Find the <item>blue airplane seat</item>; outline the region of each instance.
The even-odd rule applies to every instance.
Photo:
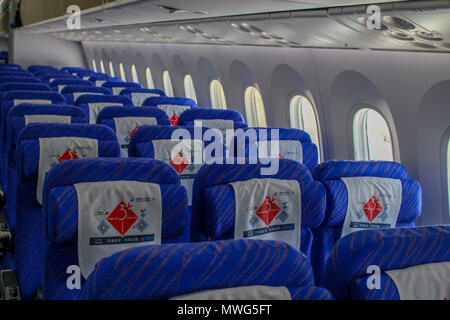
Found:
[[[186,242],[189,237],[189,220],[185,190],[181,187],[176,172],[168,165],[160,161],[148,159],[86,159],[74,161],[68,161],[55,167],[48,173],[45,184],[43,213],[45,230],[44,256],[42,261],[44,298],[49,299],[82,299],[82,290],[70,290],[67,286],[67,275],[66,271],[69,266],[79,266],[81,273],[81,288],[85,287],[85,282],[97,262],[102,258],[129,248],[153,244]],[[127,210],[127,219],[120,219],[123,210]],[[93,207],[92,213],[85,210],[86,206]],[[72,175],[62,175],[61,172],[72,172]],[[91,191],[95,192],[95,201],[91,195]]]
[[[266,164],[219,164],[205,165],[200,169],[195,178],[193,189],[191,235],[192,241],[236,239],[249,239],[254,238],[266,240],[278,240],[287,242],[310,258],[313,239],[311,229],[319,226],[322,222],[325,214],[326,202],[325,190],[321,184],[313,180],[311,175],[307,168],[298,162],[286,159],[273,159],[272,168]]]
[[[78,97],[75,101],[75,105],[79,106],[85,111],[85,116],[89,123],[93,124],[97,124],[97,118],[102,109],[106,107],[117,106],[132,107],[132,101],[126,97],[113,95],[97,95],[88,94]]]
[[[221,154],[224,155],[224,148],[217,135],[212,142],[208,141],[203,138],[207,128],[181,127],[169,126],[144,126],[138,129],[133,135],[129,144],[128,151],[129,157],[156,159],[167,163],[173,167],[180,177],[180,182],[187,192],[189,207],[192,203],[193,185],[195,176],[206,161],[213,160],[206,154],[206,147],[217,139]],[[168,119],[166,114],[162,110],[155,108],[134,108],[137,109],[147,109],[156,110],[163,113]],[[180,145],[181,140],[192,140],[184,145]],[[210,156],[216,156],[213,151]]]
[[[25,127],[20,133],[17,141],[16,172],[12,179],[17,199],[16,215],[15,236],[15,250],[14,255],[15,267],[23,299],[30,299],[36,296],[42,287],[42,267],[45,254],[44,249],[45,240],[43,224],[42,197],[45,186],[45,178],[49,170],[58,164],[72,159],[95,158],[111,158],[120,156],[120,151],[116,136],[112,130],[105,126],[82,124],[40,124],[32,123]],[[79,176],[77,170],[68,170],[63,169],[56,171],[59,179],[69,179],[75,176]],[[62,262],[63,258],[57,255],[47,256]],[[60,204],[64,204],[65,202],[56,201]]]
[[[439,226],[427,226],[404,228],[396,228],[360,231],[348,235],[338,241],[332,250],[326,263],[324,283],[333,293],[337,299],[366,300],[448,300],[450,292],[450,225],[443,225]]]
[[[54,79],[50,84],[51,88],[56,92],[57,92],[61,93],[64,88],[68,86],[93,86],[93,85],[90,81],[78,79]]]
[[[66,102],[65,98],[61,95],[57,93],[53,92],[43,91],[12,91],[3,95],[2,102],[2,108],[0,116],[0,158],[5,159],[6,146],[7,136],[7,124],[6,120],[9,112],[13,107],[22,103],[41,104],[65,104]],[[1,172],[2,178],[1,182],[4,182],[3,167]]]
[[[170,120],[172,125],[175,126],[178,124],[178,120],[181,114],[185,111],[189,109],[198,108],[197,104],[194,100],[186,98],[176,98],[161,96],[159,97],[152,97],[148,98],[143,102],[142,106],[148,106],[157,107],[165,111],[168,116]]]
[[[120,95],[120,93],[123,89],[132,88],[143,88],[141,84],[133,82],[124,82],[112,81],[108,81],[104,83],[103,83],[102,87],[108,88],[111,89],[114,95]]]
[[[413,227],[415,220],[420,216],[422,205],[422,191],[419,183],[411,179],[406,169],[399,163],[384,161],[349,161],[345,160],[339,161],[334,160],[322,163],[313,169],[312,173],[315,180],[319,181],[324,185],[327,196],[327,209],[324,221],[320,227],[313,230],[314,238],[312,263],[318,283],[322,285],[323,277],[323,271],[330,252],[337,241],[346,235],[357,230],[365,230],[375,228]]]
[[[134,106],[142,106],[144,102],[147,98],[153,97],[166,96],[164,92],[162,90],[156,89],[133,88],[132,88],[126,88],[120,91],[120,95],[123,95],[129,97],[133,102]]]
[[[42,82],[37,78],[31,77],[12,76],[0,76],[0,84],[13,82],[14,83],[36,83],[38,84]]]
[[[290,159],[302,163],[311,171],[318,163],[318,149],[316,145],[312,143],[311,139],[308,133],[299,129],[289,128],[258,128],[254,127],[235,131],[234,147],[235,157],[255,158],[260,157],[262,158],[273,157]],[[271,143],[276,142],[278,146],[277,152],[271,149]]]
[[[248,240],[228,240],[211,242],[153,245],[130,249],[113,255],[100,261],[95,270],[84,284],[83,299],[94,300],[165,300],[169,299],[194,300],[327,300],[334,299],[328,290],[314,286],[313,272],[308,260],[304,255],[285,243],[274,241]]]
[[[122,158],[128,158],[128,147],[132,137],[141,126],[170,126],[170,122],[166,114],[161,110],[154,108],[147,108],[149,107],[139,108],[107,107],[100,112],[97,118],[97,123],[106,125],[115,131],[120,145],[121,145],[121,154]]]
[[[68,104],[74,104],[77,99],[81,96],[87,94],[93,95],[97,94],[100,95],[111,94],[111,91],[105,88],[102,88],[90,86],[69,85],[62,89],[61,94],[63,94]]]

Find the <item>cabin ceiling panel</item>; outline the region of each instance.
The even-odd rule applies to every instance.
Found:
[[[223,16],[211,19],[177,20],[166,22],[142,23],[130,25],[122,25],[118,23],[113,27],[108,27],[52,32],[54,36],[67,40],[80,41],[147,43],[163,43],[233,45],[281,46],[300,47],[351,48],[389,50],[428,51],[450,52],[450,0],[441,1],[393,2],[382,4],[382,30],[368,30],[365,20],[368,16],[364,6],[353,6],[302,11],[294,10],[284,12],[247,15]],[[267,3],[266,10],[272,9],[270,3],[285,3],[298,6],[313,3],[306,1],[267,0],[262,2]],[[131,9],[135,10],[138,5],[157,4],[161,1],[142,1],[135,4],[116,8],[117,10],[121,8],[129,14]],[[317,6],[335,3],[357,3],[361,1],[316,1]],[[228,8],[233,7],[232,1],[211,2]],[[249,9],[254,0],[250,0],[238,10],[242,12]],[[29,32],[39,32],[35,29],[25,29]],[[188,0],[184,5],[192,3]]]

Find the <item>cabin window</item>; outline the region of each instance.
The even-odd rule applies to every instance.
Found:
[[[164,90],[167,96],[170,97],[174,97],[174,93],[171,78],[169,73],[166,69],[163,73],[163,82]]]
[[[146,77],[147,85],[148,89],[155,89],[155,87],[151,71],[149,67],[147,67],[146,70]]]
[[[223,110],[227,109],[226,100],[224,90],[222,85],[219,80],[213,80],[210,85],[210,89],[211,105],[213,109],[223,109]]]
[[[92,59],[92,67],[95,72],[97,72],[97,67],[95,59]]]
[[[110,61],[109,64],[110,75],[111,77],[115,77],[115,73],[114,68],[112,61]]]
[[[103,60],[100,60],[100,69],[101,73],[106,74],[106,71]]]
[[[132,76],[132,81],[136,83],[139,83],[139,79],[135,65],[133,64],[131,68]]]
[[[258,88],[254,87],[255,86],[251,86],[246,89],[245,94],[245,108],[246,112],[247,122],[251,127],[267,127],[267,123],[265,109],[262,96]]]
[[[184,79],[185,97],[188,98],[189,98],[197,102],[197,98],[195,89],[192,77],[188,74],[189,75],[186,75]]]
[[[123,81],[127,81],[127,80],[123,64],[121,62],[119,65],[120,76]]]
[[[383,116],[375,110],[368,108],[363,108],[355,114],[353,125],[353,134],[355,157],[356,160],[379,160],[392,161],[394,160],[392,140],[389,127]]]
[[[291,127],[303,130],[309,134],[313,143],[318,147],[319,151],[319,155],[321,154],[320,149],[319,130],[318,119],[317,114],[310,100],[304,96],[300,95],[296,95],[291,99],[290,106],[290,117]]]

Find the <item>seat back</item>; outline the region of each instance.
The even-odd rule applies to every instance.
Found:
[[[102,258],[128,248],[152,244],[184,242],[189,238],[189,220],[185,190],[180,185],[176,172],[166,164],[156,160],[144,159],[110,159],[100,160],[87,159],[63,163],[52,169],[48,174],[46,181],[43,212],[46,238],[43,275],[44,281],[44,297],[48,299],[75,299],[81,296],[80,290],[68,290],[66,269],[72,265],[80,266],[83,278],[80,286],[84,288],[84,280],[92,271],[96,263]],[[127,219],[119,220],[121,211],[127,210]],[[86,211],[86,206],[95,207],[93,216]],[[76,172],[76,175],[61,176],[60,172]],[[90,195],[96,193],[95,200]]]
[[[12,82],[15,83],[38,83],[38,84],[42,82],[37,78],[31,77],[12,76],[0,76],[0,83],[8,83]]]
[[[147,106],[157,107],[165,111],[169,118],[171,122],[174,126],[178,124],[178,120],[181,114],[185,111],[189,109],[198,108],[198,106],[194,100],[186,98],[159,97],[151,97],[146,99],[142,105]]]
[[[125,88],[120,91],[120,95],[122,95],[126,96],[132,100],[134,106],[142,106],[145,100],[151,97],[155,97],[166,96],[165,94],[162,90],[156,89],[133,88]]]
[[[314,287],[314,281],[311,268],[306,257],[293,248],[282,242],[253,240],[229,240],[213,242],[157,245],[132,249],[118,253],[99,262],[94,272],[88,279],[85,286],[83,298],[91,300],[155,300],[178,299],[220,299],[247,300],[262,299],[267,300],[284,299],[331,299],[331,294],[326,290]],[[168,281],[161,281],[162,277]]]
[[[0,76],[17,76],[24,77],[28,76],[29,77],[33,77],[34,75],[30,72],[23,70],[0,70]]]
[[[102,109],[106,107],[115,106],[132,107],[132,101],[126,97],[113,95],[96,95],[86,94],[88,95],[83,95],[77,98],[74,105],[81,106],[89,123],[94,124],[97,122],[97,118]]]
[[[83,80],[87,80],[92,76],[98,74],[97,72],[89,70],[78,70],[80,71],[75,71],[71,73],[75,75],[79,78]]]
[[[24,91],[22,90],[31,91],[47,91],[51,92],[52,90],[49,86],[42,83],[12,82],[5,82],[7,83],[0,84],[0,102],[5,93],[12,91]]]
[[[7,82],[0,85],[0,93],[2,93],[10,91],[18,91],[22,90],[31,91],[52,91],[52,90],[48,85],[41,83],[33,83],[11,82]]]
[[[28,299],[33,297],[42,284],[42,264],[44,243],[41,199],[45,176],[48,171],[58,163],[71,159],[99,157],[119,157],[120,153],[118,142],[113,131],[105,126],[82,124],[37,124],[33,123],[25,127],[19,135],[17,146],[17,155],[16,159],[17,167],[14,186],[15,186],[16,201],[15,254],[16,270],[23,298]],[[78,171],[66,171],[62,170],[57,173],[62,178],[68,178]]]
[[[104,83],[103,83],[102,87],[108,88],[111,89],[114,95],[119,95],[120,93],[123,89],[132,88],[143,88],[141,84],[133,82],[122,82],[112,81],[108,81]]]
[[[64,96],[65,97],[68,104],[74,104],[77,99],[81,96],[85,94],[96,95],[100,95],[111,94],[111,91],[105,88],[102,88],[90,86],[77,86],[67,85],[61,92]]]
[[[318,228],[314,230],[314,240],[312,262],[318,283],[323,280],[323,270],[330,251],[338,240],[343,236],[353,231],[375,228],[389,228],[414,226],[413,222],[420,216],[422,204],[422,193],[420,185],[417,181],[410,179],[408,172],[402,165],[394,162],[380,161],[327,161],[313,169],[313,177],[324,185],[327,195],[327,210],[323,224]]]
[[[73,72],[84,71],[89,71],[86,68],[82,67],[64,67],[60,69],[61,71],[65,72],[70,73],[72,74]]]
[[[2,64],[1,66],[0,64],[0,69],[4,69],[19,70],[24,70],[20,65],[16,64]]]
[[[170,126],[170,122],[167,116],[163,111],[156,108],[151,108],[147,107],[139,108],[107,107],[100,112],[97,118],[97,123],[106,125],[115,131],[120,145],[121,145],[121,154],[122,158],[128,158],[128,148],[131,138],[137,131],[139,127],[146,126]]]
[[[110,81],[111,77],[106,74],[94,74],[96,75],[92,75],[87,79],[90,81],[94,84],[95,87],[102,87],[102,86],[105,82]],[[113,91],[111,90],[110,90],[111,92]]]
[[[78,80],[79,78],[70,74],[66,73],[56,73],[58,74],[52,73],[48,73],[40,77],[40,80],[44,83],[49,84],[53,81],[58,79],[63,80]]]
[[[15,224],[16,201],[14,192],[17,174],[16,171],[17,167],[16,162],[16,149],[18,137],[20,133],[25,127],[31,123],[85,123],[85,119],[83,111],[79,108],[74,106],[58,105],[47,105],[21,104],[12,108],[8,115],[7,122],[7,139],[5,157],[2,162],[2,171],[5,172],[5,179],[4,190],[8,195],[7,199],[8,203],[7,208],[9,219],[10,230],[14,230]]]
[[[254,158],[284,158],[293,160],[302,163],[311,171],[318,163],[318,149],[316,145],[312,143],[311,139],[308,133],[298,129],[288,128],[247,128],[249,129],[236,130],[234,142],[234,152],[236,157]],[[277,150],[271,150],[272,143],[277,143]]]
[[[195,178],[193,190],[192,227],[192,240],[214,240],[252,238],[285,241],[303,252],[309,257],[313,238],[311,228],[317,227],[322,223],[326,205],[325,190],[321,184],[313,180],[307,168],[299,163],[288,159],[278,159],[278,170],[270,175],[266,175],[262,164],[221,164],[206,165],[202,167]]]
[[[339,240],[331,252],[326,265],[324,283],[338,299],[377,300],[448,300],[450,292],[450,225],[434,226],[370,230],[355,232]]]
[[[150,158],[163,161],[171,165],[179,175],[181,183],[187,190],[189,206],[192,202],[193,185],[195,176],[205,162],[209,160],[205,151],[210,142],[203,139],[204,135],[206,129],[196,131],[194,127],[150,126],[145,126],[138,129],[131,139],[128,151],[130,157],[143,158]],[[155,108],[145,108],[138,108],[139,109],[147,109],[156,110],[165,114],[162,110]],[[188,140],[179,148],[181,140]],[[219,145],[223,152],[223,146],[220,142]]]
[[[1,112],[0,117],[0,156],[3,160],[5,158],[7,135],[7,124],[6,120],[9,112],[13,107],[18,105],[22,103],[41,104],[66,104],[65,98],[61,95],[57,93],[53,92],[37,91],[32,91],[22,90],[20,91],[12,91],[3,95]]]
[[[59,70],[51,66],[37,65],[31,65],[26,69],[29,71],[33,73],[34,73],[41,71],[56,72],[60,71]]]
[[[90,81],[78,79],[56,79],[51,82],[50,81],[50,85],[53,90],[53,91],[61,93],[63,89],[67,86],[93,86],[93,85]]]

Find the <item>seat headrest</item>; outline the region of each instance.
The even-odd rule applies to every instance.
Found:
[[[134,105],[137,106],[142,106],[144,101],[150,97],[151,97],[165,96],[165,94],[162,90],[156,89],[133,88],[132,88],[125,88],[120,91],[120,95],[123,95],[128,97],[132,100]]]
[[[279,157],[284,157],[289,159],[298,161],[301,158],[300,162],[311,170],[318,164],[318,149],[316,145],[312,143],[311,139],[308,133],[299,129],[289,128],[259,128],[255,127],[236,131],[234,140],[236,156],[242,158],[241,154],[244,153],[246,157],[253,157],[255,158],[261,155],[259,151],[257,142],[270,141],[273,139],[277,139],[277,141],[286,141],[285,145],[279,144],[279,149],[280,155],[276,155]],[[293,157],[283,154],[283,151],[287,152],[291,152]],[[270,143],[266,148],[269,153]],[[290,141],[296,142],[293,145]],[[302,150],[296,150],[300,148]],[[253,144],[254,148],[251,147]],[[270,154],[266,156],[271,156]]]
[[[106,88],[101,87],[85,86],[72,85],[68,85],[63,89],[61,93],[64,94],[72,94],[77,92],[96,93],[107,94],[111,94],[111,91]]]
[[[103,83],[102,87],[109,88],[113,91],[113,94],[118,95],[119,95],[122,90],[126,88],[142,88],[142,85],[138,83],[132,82],[122,82],[112,81],[108,81],[104,83]]]
[[[7,93],[3,97],[3,102],[7,101],[22,100],[47,100],[51,102],[51,104],[65,104],[66,102],[65,97],[60,94],[55,92],[37,91],[33,91],[21,90],[19,91],[14,91]]]
[[[191,137],[187,140],[201,140],[207,128],[202,128],[197,135],[194,127],[183,127],[179,126],[175,127],[169,126],[141,126],[132,137],[129,146],[129,157],[143,157],[154,158],[154,147],[152,143],[153,140],[171,140],[174,133],[179,132],[185,133]],[[204,145],[207,146],[211,141],[204,141]],[[182,139],[177,134],[176,139]],[[164,112],[155,108],[147,108],[150,109],[155,109]]]
[[[133,106],[132,101],[128,98],[124,96],[110,95],[92,95],[86,94],[88,95],[83,95],[77,98],[75,102],[75,105],[80,106],[91,103],[101,103],[106,102],[104,103],[110,102],[114,104],[119,103],[124,105],[125,106]]]
[[[19,83],[17,82],[24,83],[41,83],[41,81],[39,79],[32,77],[11,76],[0,76],[0,83],[6,83],[10,82]]]
[[[21,179],[36,179],[39,167],[39,139],[44,138],[71,137],[88,138],[98,140],[98,153],[99,157],[120,157],[120,148],[114,131],[106,126],[100,125],[78,124],[57,124],[53,123],[49,124],[35,123],[31,123],[20,132],[17,143],[19,149],[18,158],[18,166]]]
[[[186,98],[180,98],[166,97],[162,96],[160,97],[151,97],[145,100],[143,104],[145,106],[152,106],[157,107],[160,105],[173,105],[188,106],[191,108],[198,108],[198,106],[194,100]]]
[[[299,187],[301,194],[301,213],[302,211],[301,224],[301,228],[311,228],[318,227],[322,222],[324,217],[326,204],[325,191],[323,187],[320,183],[314,181],[306,167],[297,162],[285,159],[280,159],[278,173],[270,176],[263,176],[261,173],[262,164],[228,165],[204,165],[197,174],[194,184],[193,214],[196,218],[203,216],[203,221],[199,221],[201,232],[210,238],[215,240],[234,237],[235,227],[236,205],[238,203],[235,195],[235,191],[230,184],[239,181],[246,181],[254,179],[294,180],[298,182]]]
[[[61,92],[65,87],[70,85],[73,86],[93,86],[92,82],[84,80],[78,79],[56,79],[51,82],[50,81],[50,85],[53,89],[55,91]]]
[[[170,122],[166,114],[161,110],[154,108],[146,108],[148,107],[140,108],[128,108],[126,109],[122,107],[108,107],[101,110],[97,118],[97,123],[102,124],[106,124],[104,123],[115,118],[128,117],[152,117],[156,118],[158,125],[163,126],[169,126]]]
[[[24,91],[22,90],[31,91],[52,91],[52,90],[48,85],[40,83],[32,83],[12,82],[8,82],[10,83],[5,83],[1,85],[0,86],[0,92],[15,91]]]
[[[43,194],[45,215],[47,230],[47,239],[55,243],[76,243],[78,226],[78,205],[77,192],[74,186],[77,184],[90,182],[129,181],[158,184],[161,188],[162,214],[162,242],[176,242],[178,238],[185,238],[189,233],[189,218],[187,208],[186,192],[180,185],[176,172],[168,165],[160,161],[148,159],[82,159],[82,160],[62,162],[48,172]],[[78,175],[62,175],[61,172],[74,172]],[[62,197],[65,201],[59,201]]]
[[[151,246],[131,249],[111,256],[100,261],[96,269],[86,282],[83,296],[88,299],[166,299],[198,291],[258,285],[294,287],[313,287],[314,281],[311,268],[306,257],[293,248],[284,243],[273,241],[243,240],[235,240],[199,243],[169,244],[157,246]],[[139,290],[130,287],[131,283],[139,283]],[[112,286],[110,279],[116,279]],[[161,281],[162,277],[171,281]],[[256,272],[252,266],[258,266]],[[129,271],[124,273],[125,268]]]
[[[450,226],[434,226],[370,230],[354,232],[338,241],[331,252],[326,265],[325,272],[326,286],[340,299],[345,299],[351,282],[356,279],[362,278],[368,275],[367,270],[369,266],[376,265],[383,271],[401,269],[417,265],[450,261],[450,251],[448,247],[450,240]]]
[[[401,164],[392,162],[382,161],[338,161],[335,160],[322,163],[312,170],[312,174],[314,178],[324,184],[327,194],[327,213],[324,222],[324,226],[334,227],[343,225],[345,220],[349,201],[349,196],[347,188],[342,178],[367,177],[389,178],[394,180],[398,180],[401,184],[401,199],[400,208],[398,214],[397,223],[409,223],[414,221],[420,216],[422,205],[422,191],[420,185],[417,181],[410,179],[408,172]],[[365,202],[370,199],[364,199]]]
[[[44,105],[28,104],[24,103],[26,104],[21,104],[15,107],[9,112],[8,117],[8,144],[16,141],[17,137],[20,132],[25,126],[26,121],[24,116],[41,115],[67,116],[71,117],[71,123],[85,123],[85,119],[84,114],[82,109],[78,107],[65,105]]]
[[[410,179],[409,175],[405,167],[398,163],[387,161],[363,161],[341,160],[332,160],[321,163],[312,172],[314,179],[320,181],[337,180],[344,177],[371,176],[398,179]]]
[[[231,120],[237,123],[245,123],[243,116],[238,111],[232,110],[204,109],[206,108],[196,108],[194,109],[187,110],[180,115],[179,121],[179,125],[187,126],[188,125],[192,125],[194,120],[211,119],[216,119]]]

